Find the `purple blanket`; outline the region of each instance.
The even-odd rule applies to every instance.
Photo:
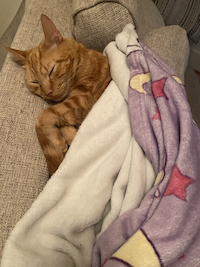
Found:
[[[129,108],[132,126],[133,134],[152,164],[157,175],[155,185],[146,195],[137,209],[129,210],[118,218],[103,234],[98,240],[93,250],[92,266],[117,267],[127,266],[138,267],[161,266],[180,267],[191,267],[200,266],[200,131],[193,120],[183,84],[171,68],[157,55],[145,45],[138,40],[134,31],[127,47],[127,59],[131,73],[129,87]]]

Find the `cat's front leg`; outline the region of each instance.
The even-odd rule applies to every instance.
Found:
[[[68,147],[71,143],[74,138],[78,128],[84,119],[87,115],[93,104],[92,97],[89,92],[82,92],[79,87],[78,89],[74,90],[70,97],[69,97],[61,103],[53,106],[43,111],[38,117],[36,125],[36,130],[40,144],[42,148],[47,161],[48,168],[51,175],[54,173],[64,158],[64,156],[67,151]]]
[[[38,117],[36,124],[36,128],[37,136],[46,159],[48,168],[50,175],[52,175],[57,169],[64,158],[66,151],[67,153],[68,145],[66,138],[65,140],[66,135],[65,133],[65,137],[63,136],[59,127],[60,120],[58,114],[54,113],[52,108],[49,108],[40,113]],[[63,126],[62,130],[64,134],[66,131]]]

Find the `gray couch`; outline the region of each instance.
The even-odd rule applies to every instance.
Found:
[[[199,102],[200,104],[200,88],[196,77],[193,71],[187,66],[189,51],[189,45],[186,33],[183,29],[178,26],[165,26],[164,22],[157,8],[151,0],[123,0],[107,1],[91,0],[87,1],[77,0],[73,1],[67,0],[31,0],[23,18],[13,42],[12,47],[18,49],[25,50],[36,46],[43,38],[42,28],[40,22],[40,14],[44,13],[52,19],[63,36],[73,38],[89,47],[102,51],[107,44],[114,39],[116,34],[121,31],[126,24],[132,22],[136,25],[140,40],[150,47],[174,69],[185,84],[194,119],[200,127]],[[34,125],[39,112],[50,105],[42,99],[30,93],[25,84],[24,79],[24,70],[19,66],[8,56],[0,74],[0,116],[1,130],[0,171],[0,208],[1,225],[0,230],[1,250],[9,234],[17,222],[29,208],[38,195],[42,190],[49,178],[45,160],[37,139]]]

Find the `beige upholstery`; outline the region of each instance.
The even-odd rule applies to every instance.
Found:
[[[103,51],[108,42],[113,41],[117,33],[121,32],[125,25],[130,22],[134,23],[137,29],[138,34],[141,40],[142,40],[148,32],[154,29],[159,28],[164,26],[164,22],[159,12],[155,6],[152,1],[146,0],[129,0],[99,1],[100,0],[86,1],[78,0],[73,2],[73,13],[74,23],[73,34],[76,40],[82,43],[88,47]]]

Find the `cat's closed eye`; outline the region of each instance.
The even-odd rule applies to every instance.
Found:
[[[30,83],[34,84],[39,85],[39,82],[37,81],[30,81]]]
[[[49,74],[49,78],[51,78],[52,75],[55,68],[55,65],[54,65],[51,70]]]

